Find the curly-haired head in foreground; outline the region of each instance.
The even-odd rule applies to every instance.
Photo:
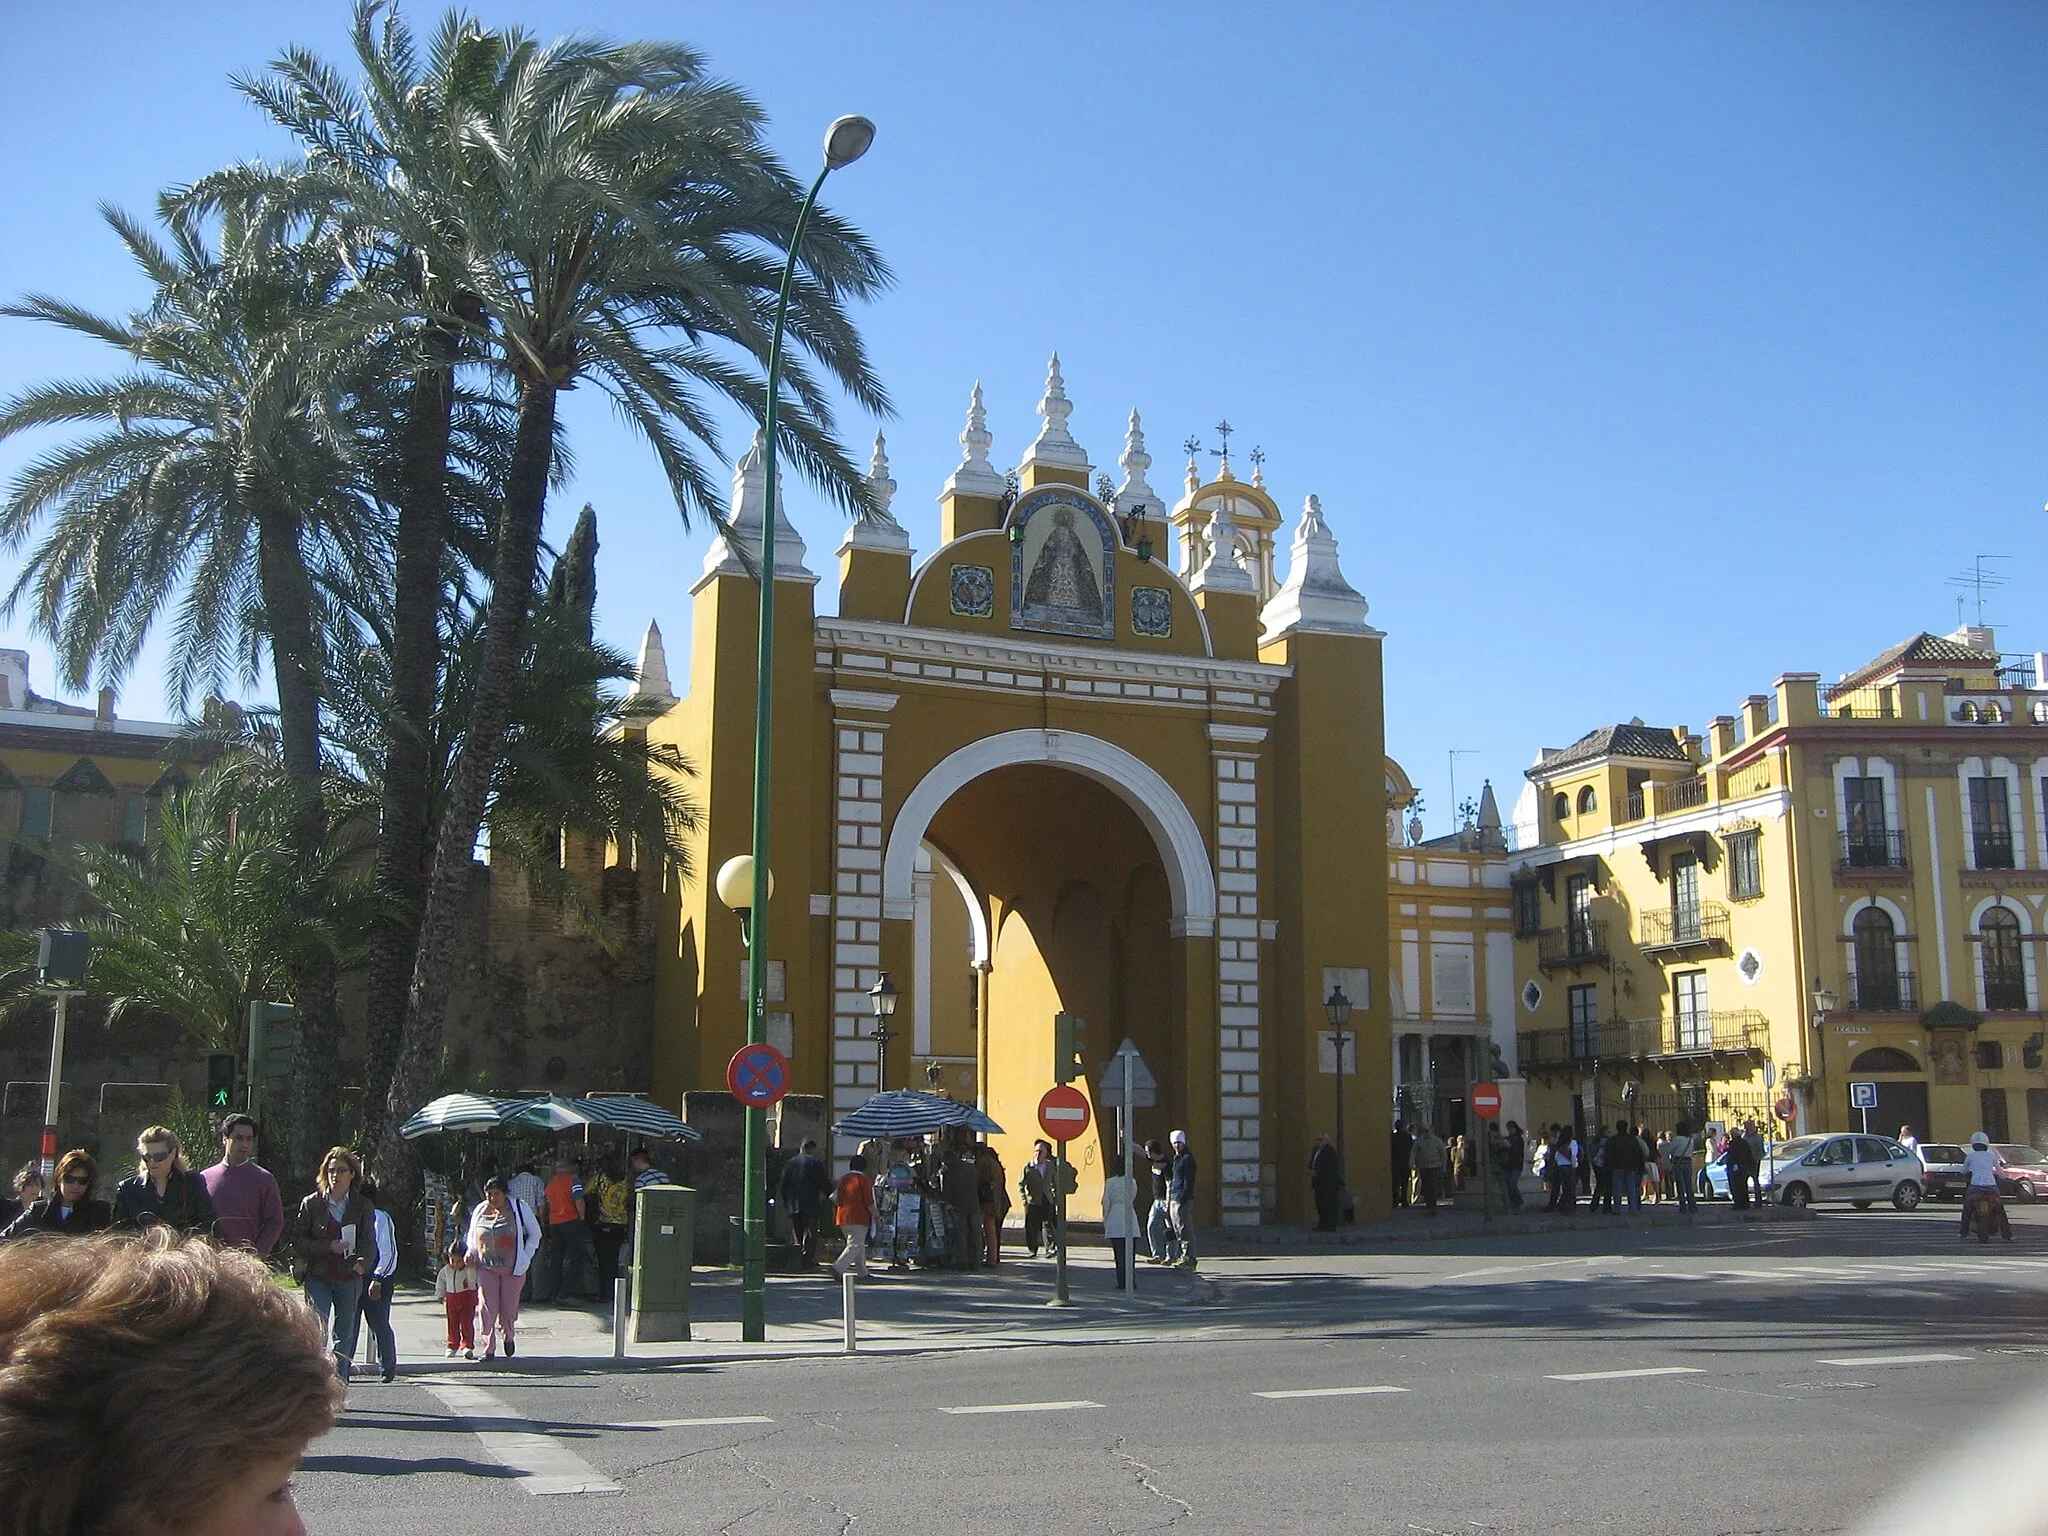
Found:
[[[289,1480],[306,1445],[329,1428],[343,1396],[316,1317],[295,1295],[277,1287],[259,1260],[156,1229],[141,1236],[21,1239],[0,1247],[0,1536],[207,1536],[214,1532],[298,1533]]]

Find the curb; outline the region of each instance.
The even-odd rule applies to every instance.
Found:
[[[1727,1210],[1686,1215],[1644,1212],[1635,1217],[1521,1215],[1484,1221],[1466,1212],[1453,1213],[1451,1222],[1428,1227],[1426,1217],[1411,1221],[1360,1223],[1331,1235],[1300,1227],[1202,1229],[1199,1238],[1207,1252],[1245,1258],[1266,1252],[1334,1252],[1406,1245],[1539,1235],[1563,1232],[1681,1231],[1695,1228],[1814,1221],[1817,1214],[1809,1208],[1765,1206],[1746,1216]]]

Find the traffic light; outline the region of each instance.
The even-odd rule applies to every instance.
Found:
[[[1084,1058],[1085,1046],[1085,1021],[1078,1015],[1061,1011],[1054,1017],[1054,1080],[1063,1084],[1085,1076]]]
[[[237,1062],[235,1054],[229,1051],[214,1051],[207,1054],[208,1106],[211,1111],[222,1112],[232,1109],[237,1077]]]
[[[259,1113],[266,1090],[292,1075],[296,1043],[295,1011],[292,1005],[258,1000],[249,1005],[247,1056],[251,1114]]]

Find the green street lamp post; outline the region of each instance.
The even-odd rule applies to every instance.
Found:
[[[861,158],[873,142],[875,126],[863,116],[842,116],[831,124],[824,142],[824,162],[800,210],[786,256],[772,330],[767,373],[764,430],[765,503],[759,561],[758,677],[751,855],[754,886],[750,907],[748,999],[748,1044],[764,1043],[769,919],[770,804],[775,601],[775,531],[778,512],[777,450],[779,381],[787,313],[804,235],[827,175]],[[766,1240],[766,1110],[751,1106],[745,1110],[743,1227],[744,1245],[742,1328],[745,1343],[765,1340]]]

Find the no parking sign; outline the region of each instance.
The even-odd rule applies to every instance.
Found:
[[[789,1061],[778,1048],[766,1042],[743,1046],[730,1060],[728,1070],[728,1086],[734,1097],[749,1108],[765,1108],[777,1103],[789,1090],[791,1073]]]

